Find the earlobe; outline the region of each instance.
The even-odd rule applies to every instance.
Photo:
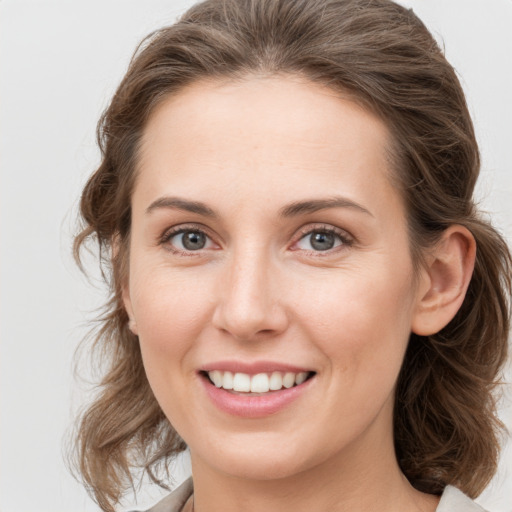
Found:
[[[419,285],[417,303],[411,328],[413,333],[424,336],[435,334],[445,327],[454,317],[462,304],[472,276],[476,253],[476,243],[474,237],[467,228],[459,225],[454,225],[446,229],[438,243],[430,254]]]
[[[123,286],[122,296],[123,304],[129,318],[128,327],[133,334],[137,336],[138,334],[137,324],[134,317],[133,310],[129,293],[128,284]]]
[[[128,327],[133,334],[137,336],[138,332],[137,326],[134,315],[130,296],[127,272],[120,272],[121,276],[124,276],[121,293],[123,305],[129,319],[128,322]],[[121,244],[120,237],[117,235],[113,237],[111,246],[112,248],[112,252],[111,256],[112,266],[114,267],[121,263],[118,261],[116,262],[118,254],[121,249],[120,244]]]
[[[136,323],[134,319],[130,318],[128,325],[129,328],[132,333],[137,336],[138,334],[137,324]]]

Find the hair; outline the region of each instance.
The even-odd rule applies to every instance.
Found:
[[[139,46],[122,81],[97,127],[102,163],[84,187],[80,205],[82,225],[73,245],[78,263],[81,249],[91,238],[98,246],[100,262],[111,294],[95,335],[94,348],[105,370],[95,400],[82,414],[77,429],[77,464],[86,485],[104,511],[111,511],[132,482],[135,469],[144,471],[161,486],[169,460],[187,447],[158,405],[145,376],[137,337],[130,332],[121,292],[128,270],[132,191],[136,180],[138,148],[148,117],[164,99],[202,79],[243,79],[250,76],[295,75],[344,93],[384,120],[392,136],[394,178],[406,204],[412,260],[421,266],[421,255],[453,223],[467,227],[477,243],[476,265],[464,302],[453,320],[437,334],[424,337],[412,334],[397,384],[394,415],[395,448],[399,465],[411,484],[422,491],[439,495],[447,484],[454,484],[472,497],[478,495],[496,471],[501,423],[497,420],[495,391],[506,359],[510,316],[511,256],[503,237],[478,213],[472,197],[480,165],[474,130],[458,76],[427,29],[412,11],[387,0],[207,0],[190,8],[176,23],[150,34]]]

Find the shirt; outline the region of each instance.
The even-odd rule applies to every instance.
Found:
[[[435,512],[486,512],[484,509],[455,487],[448,485],[445,489],[442,495],[438,506]],[[186,502],[193,492],[193,488],[192,477],[184,482],[168,496],[164,498],[146,512],[180,512]]]

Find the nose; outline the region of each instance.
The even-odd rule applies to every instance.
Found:
[[[288,317],[283,302],[283,295],[280,290],[279,270],[273,266],[264,252],[249,248],[242,253],[235,255],[231,261],[227,262],[225,270],[222,274],[222,280],[219,284],[217,302],[213,317],[214,326],[239,340],[248,341],[275,336],[285,331],[288,325]]]

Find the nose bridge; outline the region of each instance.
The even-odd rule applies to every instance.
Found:
[[[276,282],[271,277],[276,275],[268,249],[260,244],[246,241],[234,248],[225,269],[219,292],[220,298],[214,318],[217,327],[229,332],[237,338],[249,340],[259,333],[277,333],[283,330],[286,324],[286,315],[279,298],[276,293]]]

